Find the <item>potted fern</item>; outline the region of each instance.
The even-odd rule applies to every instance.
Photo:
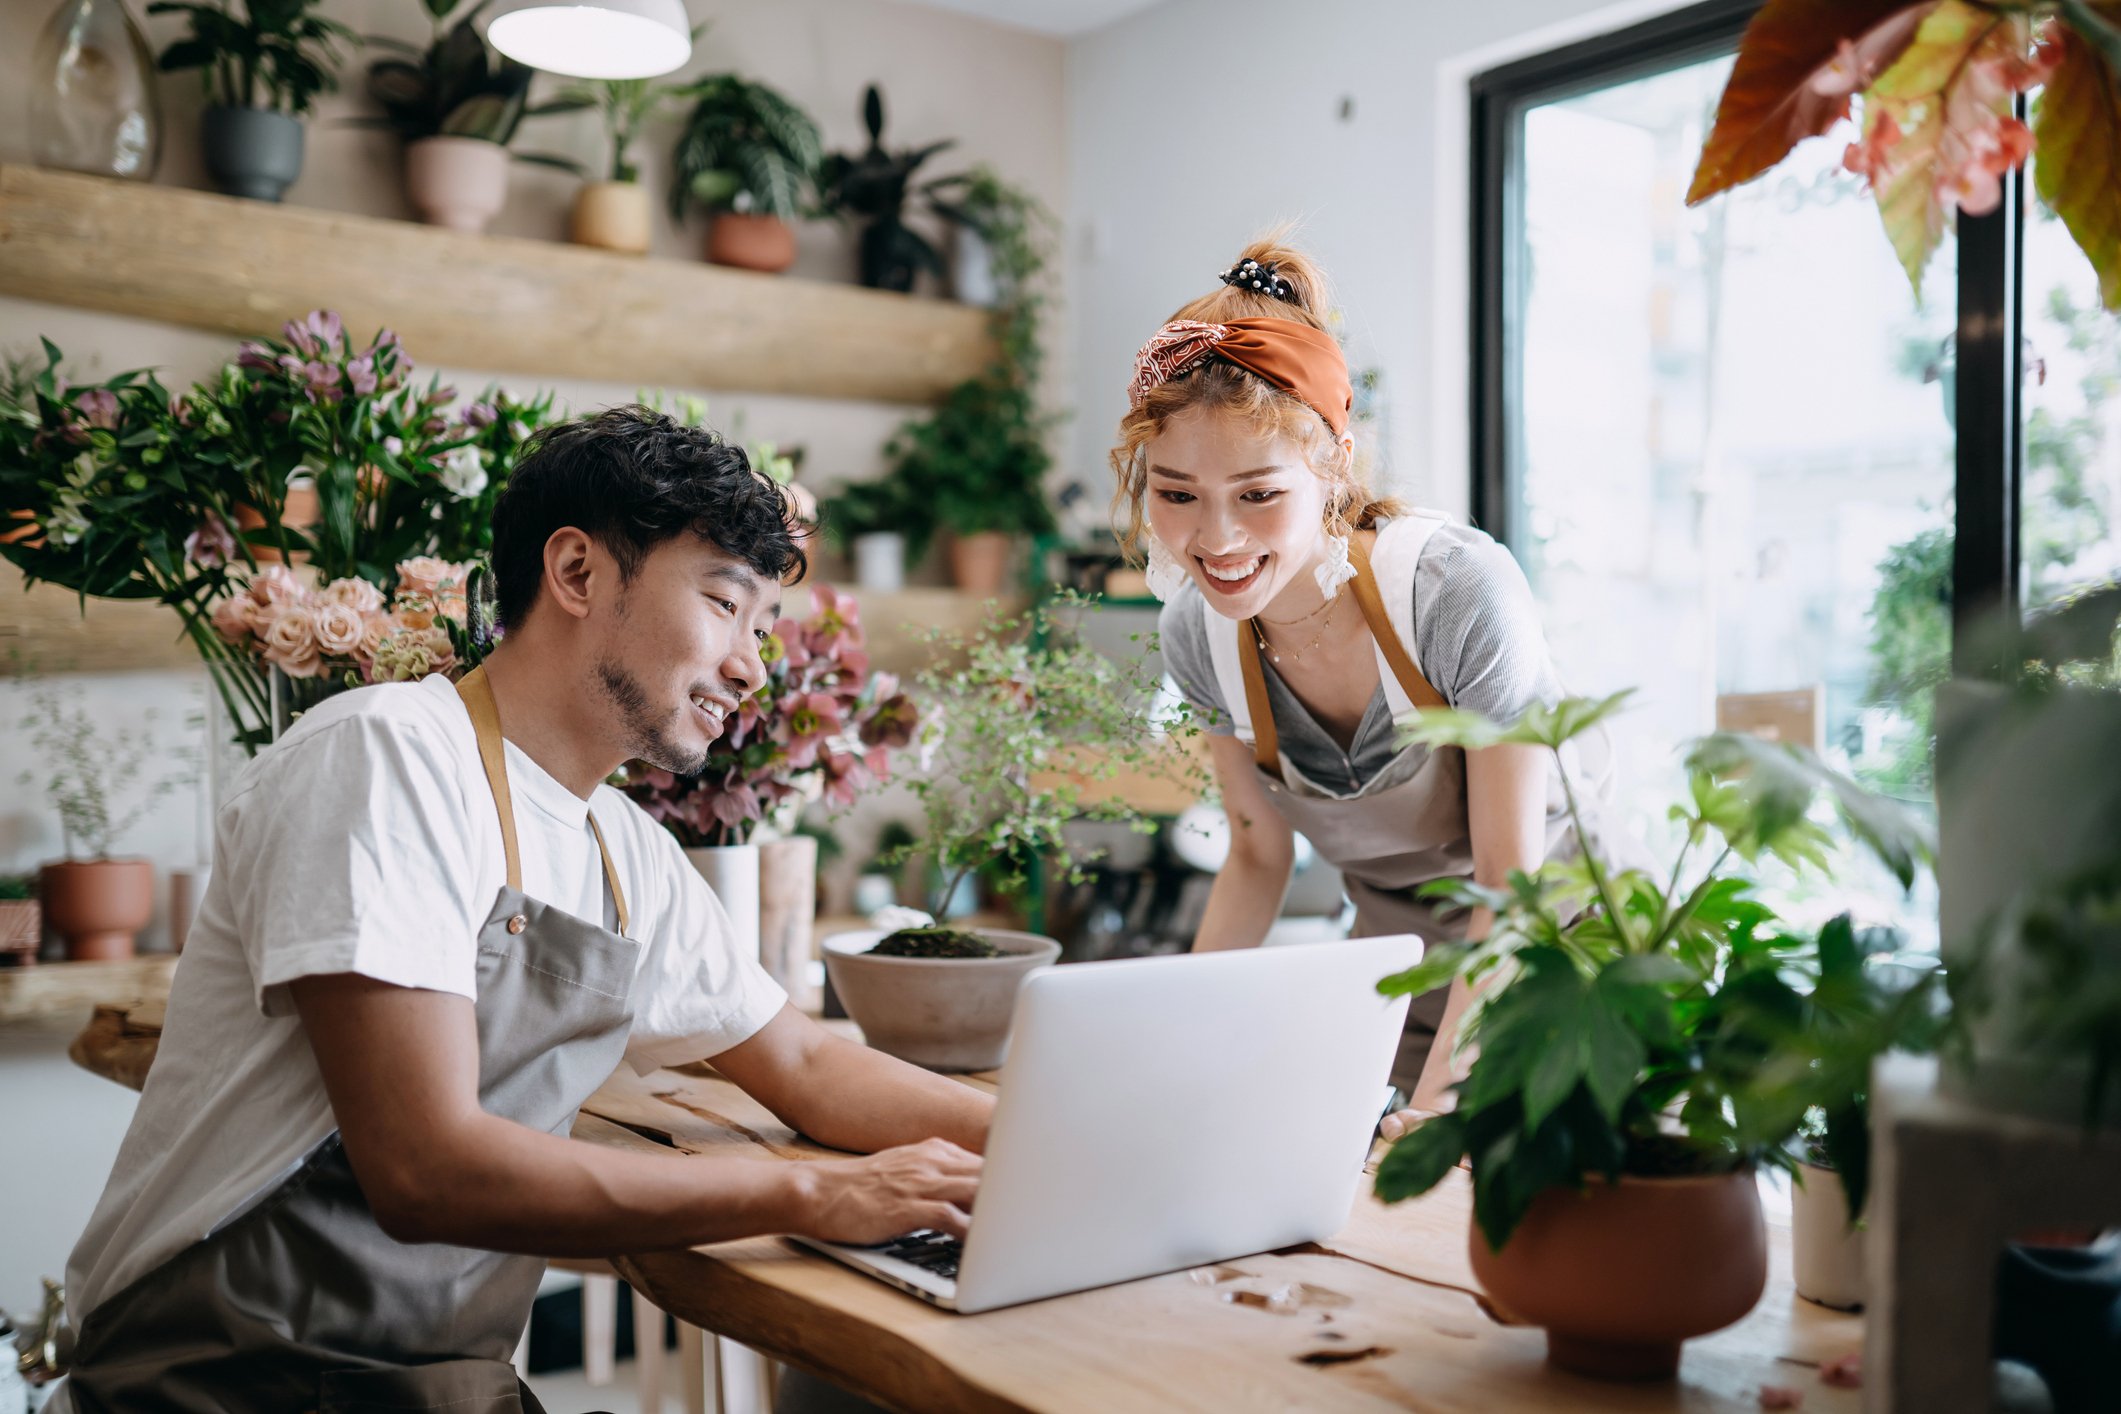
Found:
[[[276,203],[300,174],[304,152],[302,117],[311,110],[318,95],[336,89],[337,44],[356,41],[349,27],[317,14],[321,0],[245,0],[240,15],[229,0],[212,3],[159,0],[148,6],[148,14],[182,14],[189,20],[189,32],[166,48],[158,60],[163,72],[200,70],[210,103],[202,117],[202,148],[206,166],[223,192]]]
[[[680,91],[693,102],[673,151],[674,177],[669,196],[672,219],[681,221],[693,206],[710,212],[712,219],[705,254],[714,263],[774,274],[792,265],[796,251],[792,226],[814,186],[822,146],[816,124],[803,110],[774,89],[731,73],[703,77]]]
[[[1430,1190],[1463,1159],[1470,1160],[1474,1191],[1472,1269],[1498,1304],[1548,1331],[1550,1361],[1585,1374],[1632,1379],[1670,1377],[1684,1340],[1743,1318],[1765,1287],[1766,1253],[1756,1169],[1794,1164],[1788,1145],[1810,1103],[1844,1111],[1846,1077],[1917,1028],[1924,1000],[1872,998],[1858,935],[1845,918],[1811,935],[1785,926],[1757,895],[1745,866],[1771,860],[1800,871],[1822,867],[1831,836],[1815,816],[1829,799],[1853,835],[1907,886],[1932,849],[1918,820],[1795,748],[1729,734],[1700,739],[1687,755],[1688,797],[1671,812],[1686,833],[1666,873],[1616,869],[1593,847],[1494,889],[1459,880],[1429,886],[1429,895],[1495,913],[1487,940],[1439,947],[1414,968],[1379,983],[1386,994],[1418,994],[1456,978],[1492,983],[1467,1020],[1462,1042],[1480,1048],[1451,1112],[1426,1121],[1391,1149],[1378,1168],[1377,1193],[1390,1203]],[[1562,747],[1620,707],[1626,695],[1536,707],[1507,730],[1466,712],[1421,711],[1406,735],[1435,749],[1476,749],[1504,742],[1543,747],[1556,757],[1572,815],[1577,809]]]
[[[367,90],[384,114],[360,123],[394,130],[405,144],[405,179],[409,199],[427,222],[461,231],[480,232],[505,204],[511,159],[581,174],[581,167],[570,158],[544,153],[512,153],[509,149],[524,118],[579,111],[591,105],[582,95],[568,94],[536,106],[527,101],[534,70],[494,53],[472,22],[491,0],[476,0],[468,10],[456,15],[457,0],[423,0],[433,25],[433,39],[424,49],[392,39],[376,38],[371,43],[397,52],[370,65]]]

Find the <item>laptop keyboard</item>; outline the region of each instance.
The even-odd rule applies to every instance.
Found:
[[[955,1280],[962,1253],[962,1243],[957,1239],[937,1230],[917,1230],[885,1243],[875,1244],[866,1249],[907,1261],[943,1278]]]

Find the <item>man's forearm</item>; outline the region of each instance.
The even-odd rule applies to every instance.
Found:
[[[936,1136],[979,1154],[984,1151],[994,1100],[985,1092],[844,1039],[828,1035],[818,1042],[805,1067],[802,1094],[782,1117],[808,1137],[830,1147],[860,1152],[871,1152]]]

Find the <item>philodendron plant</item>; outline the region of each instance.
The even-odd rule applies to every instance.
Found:
[[[1532,709],[1512,727],[1456,711],[1422,711],[1403,728],[1406,740],[1471,750],[1508,742],[1542,747],[1556,756],[1583,850],[1492,888],[1456,879],[1427,886],[1427,895],[1495,914],[1486,940],[1437,946],[1415,967],[1379,982],[1385,995],[1419,994],[1458,978],[1487,986],[1467,1019],[1461,1042],[1479,1049],[1451,1112],[1427,1121],[1392,1148],[1378,1168],[1377,1192],[1387,1203],[1424,1193],[1470,1156],[1478,1226],[1499,1250],[1537,1197],[1551,1187],[1581,1188],[1591,1176],[1719,1174],[1748,1164],[1790,1165],[1786,1144],[1811,1103],[1848,1119],[1845,1088],[1852,1058],[1883,1050],[1924,1001],[1872,986],[1859,936],[1844,917],[1812,937],[1782,927],[1746,871],[1767,859],[1801,870],[1823,868],[1834,838],[1815,808],[1830,799],[1849,831],[1907,886],[1933,851],[1922,823],[1895,803],[1868,793],[1803,749],[1725,733],[1696,740],[1687,756],[1688,797],[1670,812],[1686,833],[1666,874],[1614,867],[1585,829],[1562,747],[1622,707],[1627,693],[1602,700],[1574,698]]]

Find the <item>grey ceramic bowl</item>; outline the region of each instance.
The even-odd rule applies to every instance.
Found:
[[[820,944],[832,986],[870,1046],[923,1067],[944,1072],[980,1071],[998,1067],[1005,1057],[1017,992],[1025,977],[1056,962],[1061,946],[1053,939],[1017,931],[975,928],[966,930],[1003,949],[1000,957],[940,959],[873,956],[867,951],[889,934],[883,930],[852,931],[828,936]]]

